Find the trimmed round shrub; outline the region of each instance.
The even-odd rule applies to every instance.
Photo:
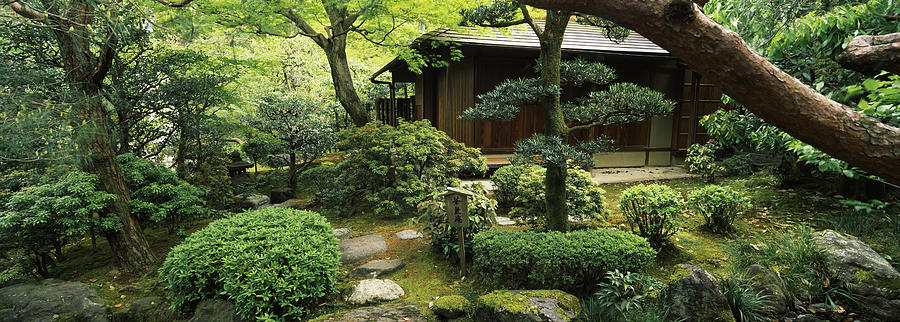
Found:
[[[677,232],[682,221],[681,215],[684,202],[680,194],[668,186],[656,184],[639,184],[628,188],[621,193],[619,206],[633,232],[647,239],[653,247],[658,249],[666,242],[668,238]]]
[[[714,231],[725,232],[730,231],[733,227],[733,223],[739,213],[750,206],[749,200],[744,195],[729,188],[716,185],[709,185],[697,190],[692,191],[688,197],[689,202],[696,213],[704,217],[706,226]]]
[[[591,289],[604,278],[602,273],[613,270],[628,271],[638,271],[654,260],[656,252],[645,239],[628,232],[605,229],[589,229],[569,233],[555,232],[511,231],[493,230],[477,234],[473,240],[475,256],[472,271],[479,273],[482,278],[496,288],[515,289],[557,289],[569,292],[580,293]]]
[[[509,216],[520,222],[524,222],[534,227],[542,228],[547,226],[546,212],[545,189],[544,180],[546,169],[542,167],[529,165],[522,166],[516,165],[511,167],[519,167],[523,169],[518,178],[517,186],[514,190],[515,196]],[[589,172],[578,169],[568,169],[566,180],[566,196],[569,216],[577,220],[597,219],[604,220],[607,212],[604,190],[592,180]]]
[[[420,219],[425,222],[424,233],[428,238],[434,250],[444,255],[454,264],[459,260],[458,228],[451,227],[447,213],[444,197],[435,192],[430,199],[423,202],[419,205],[419,210],[422,215]],[[464,230],[465,244],[468,258],[472,257],[472,240],[477,233],[489,230],[496,221],[495,215],[496,201],[487,197],[487,191],[480,183],[462,188],[474,193],[469,198],[467,206],[469,225]]]
[[[491,176],[491,180],[494,187],[494,197],[500,206],[505,207],[512,207],[516,198],[519,194],[521,183],[521,178],[527,173],[535,171],[541,168],[536,165],[509,165],[497,169]]]
[[[336,281],[336,273],[340,264],[337,240],[328,221],[318,213],[284,208],[268,208],[237,214],[227,218],[214,221],[205,228],[196,232],[171,250],[160,270],[160,279],[169,292],[170,299],[175,308],[182,311],[190,310],[203,298],[222,298],[235,302],[236,312],[245,318],[264,317],[293,320],[301,319],[309,313],[333,287]]]

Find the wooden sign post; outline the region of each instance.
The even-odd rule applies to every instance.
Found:
[[[452,187],[448,187],[446,191],[442,194],[445,199],[445,205],[447,212],[449,222],[451,227],[457,228],[459,240],[460,275],[465,277],[466,271],[465,233],[465,228],[469,227],[468,204],[468,200],[469,196],[473,195],[472,192]]]

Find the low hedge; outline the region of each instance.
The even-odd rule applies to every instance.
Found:
[[[212,222],[205,228],[192,234],[183,242],[172,249],[160,270],[160,279],[167,289],[174,308],[183,311],[191,310],[203,298],[222,298],[235,302],[235,312],[248,319],[258,318],[279,320],[284,319],[292,320],[301,319],[308,314],[333,287],[336,281],[336,273],[340,264],[337,240],[328,221],[318,213],[284,208],[268,208],[243,213]]]
[[[592,229],[565,233],[558,232],[502,231],[494,230],[477,234],[473,240],[474,260],[472,271],[479,273],[483,279],[497,288],[514,289],[558,289],[575,293],[582,293],[591,289],[603,278],[603,272],[615,270],[626,271],[637,271],[654,260],[656,252],[645,239],[631,233],[607,229]]]

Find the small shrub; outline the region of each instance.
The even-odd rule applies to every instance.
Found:
[[[630,312],[639,311],[643,311],[643,303],[648,296],[656,296],[663,286],[662,283],[648,276],[640,274],[628,272],[623,274],[617,270],[607,272],[607,281],[599,283],[597,292],[594,295],[595,302],[592,303],[599,312],[593,314],[599,314],[602,318],[597,321],[625,321]]]
[[[621,193],[619,206],[632,231],[647,239],[654,248],[659,248],[666,242],[668,238],[676,233],[683,220],[680,216],[684,202],[680,194],[667,186],[656,184],[645,185],[639,184],[628,188]]]
[[[340,176],[334,179],[331,186],[325,189],[325,194],[320,201],[326,211],[347,216],[366,210],[384,217],[395,217],[415,214],[418,204],[436,190],[458,185],[460,172],[473,171],[483,173],[488,169],[485,160],[477,149],[467,147],[463,144],[455,141],[445,133],[436,129],[427,120],[414,122],[400,122],[396,127],[379,123],[372,123],[340,133],[341,139],[335,147],[346,154],[346,158],[338,164]]]
[[[744,176],[752,174],[754,171],[752,160],[749,154],[740,154],[728,157],[722,160],[720,164],[722,168],[723,175],[728,176]]]
[[[503,175],[502,179],[504,187],[510,194],[514,193],[513,208],[510,212],[510,216],[520,222],[524,222],[534,227],[543,228],[547,225],[546,215],[545,190],[544,177],[547,169],[538,166],[528,165],[513,165],[504,168],[518,168],[523,170],[511,169]],[[570,216],[577,220],[594,219],[604,219],[607,212],[604,190],[592,180],[589,172],[578,169],[567,169],[566,192],[568,211]],[[515,187],[511,188],[509,182],[515,182]],[[517,178],[513,178],[514,174],[519,174]]]
[[[767,294],[756,286],[754,282],[741,275],[723,279],[722,285],[722,289],[726,299],[731,307],[732,313],[738,322],[755,322],[772,321],[775,314],[772,302],[771,295]]]
[[[729,188],[715,185],[709,185],[694,191],[689,194],[688,199],[693,209],[705,219],[705,225],[714,231],[727,232],[733,230],[733,222],[741,211],[750,207],[749,201],[744,195]]]
[[[136,156],[132,154],[125,154],[116,156],[125,177],[126,185],[131,193],[132,200],[131,204],[132,210],[144,227],[156,225],[167,227],[170,233],[178,232],[183,235],[185,224],[200,219],[210,217],[210,211],[205,207],[206,203],[202,198],[204,191],[178,178],[175,172],[160,164]]]
[[[477,234],[473,240],[474,260],[472,271],[478,272],[483,279],[494,286],[509,289],[556,289],[577,293],[592,289],[603,277],[596,273],[619,269],[628,271],[639,270],[654,260],[656,251],[651,248],[645,239],[627,232],[604,229],[582,230],[569,233],[521,231],[489,231]]]
[[[687,154],[685,161],[688,165],[688,170],[693,173],[698,173],[703,175],[708,182],[714,182],[716,176],[725,169],[716,161],[715,153],[720,147],[716,141],[711,140],[705,144],[694,144],[688,147]]]
[[[330,187],[335,179],[340,176],[340,170],[333,164],[323,164],[309,169],[308,169],[300,174],[299,183],[299,187],[301,191],[309,193],[317,193]]]
[[[443,196],[435,192],[430,199],[420,204],[421,220],[425,222],[424,233],[430,241],[433,249],[443,254],[455,264],[459,259],[458,228],[450,227]],[[472,240],[476,234],[490,229],[496,221],[495,216],[496,202],[486,196],[487,191],[480,183],[464,188],[475,194],[468,199],[468,214],[469,226],[463,230],[467,254],[467,258],[472,257]]]
[[[497,169],[491,176],[491,180],[494,187],[494,197],[498,202],[499,206],[508,208],[514,206],[514,202],[519,193],[521,185],[522,177],[540,167],[535,165],[509,165]]]
[[[219,297],[234,301],[237,313],[248,319],[258,317],[273,319],[302,320],[333,287],[336,281],[336,273],[340,264],[337,240],[328,221],[318,213],[282,208],[268,208],[233,215],[227,218],[214,221],[205,228],[191,235],[182,243],[172,249],[160,270],[160,279],[169,292],[173,307],[182,311],[190,309],[203,298]]]

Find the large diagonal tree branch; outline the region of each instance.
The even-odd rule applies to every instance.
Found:
[[[521,0],[531,5],[553,9],[577,11],[603,17],[639,33],[681,59],[692,69],[711,79],[727,93],[757,115],[795,137],[833,156],[896,184],[900,184],[900,128],[889,126],[827,98],[781,70],[756,53],[735,33],[719,25],[707,17],[690,0]]]
[[[900,74],[900,33],[891,33],[893,34],[880,35],[876,36],[870,35],[863,35],[855,37],[848,45],[846,50],[838,57],[838,61],[843,67],[859,71],[868,74],[877,73],[883,70]]]

